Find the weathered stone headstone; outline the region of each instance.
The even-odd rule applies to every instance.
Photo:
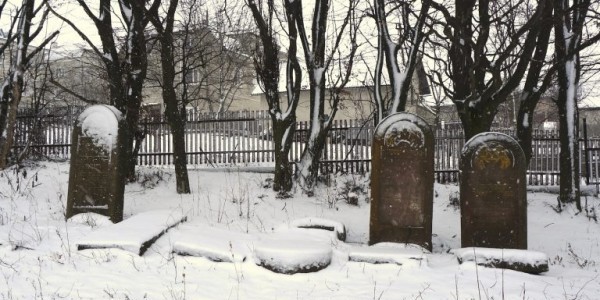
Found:
[[[66,218],[67,219],[76,214],[86,212],[93,212],[108,216],[114,222],[122,221],[123,209],[123,195],[124,183],[119,175],[119,154],[117,143],[119,122],[121,121],[121,114],[115,107],[104,105],[94,105],[83,111],[76,122],[72,137],[71,156]]]
[[[428,124],[420,117],[407,113],[397,113],[382,120],[375,130],[372,151],[371,196],[370,244],[382,242],[413,243],[431,250],[434,165],[434,143],[433,134]]]
[[[475,135],[463,147],[460,164],[461,175],[460,182],[462,247],[477,247],[527,249],[526,159],[523,152],[517,141],[505,134],[488,132]]]

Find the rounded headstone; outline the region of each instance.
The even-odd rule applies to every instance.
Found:
[[[122,192],[124,183],[120,181],[119,170],[119,153],[117,145],[119,129],[119,124],[122,120],[122,115],[116,108],[106,105],[94,105],[84,110],[76,121],[72,136],[71,157],[66,217],[67,219],[76,214],[86,212],[93,212],[108,216],[114,222],[122,221],[123,197]]]
[[[431,240],[432,224],[434,164],[434,143],[433,134],[429,126],[421,117],[408,113],[397,113],[382,120],[375,130],[372,149],[371,198],[370,244],[382,242],[411,243],[419,245],[430,250],[432,246]]]
[[[486,132],[476,135],[466,142],[462,151],[460,165],[461,175],[460,179],[461,213],[461,239],[462,247],[477,247],[500,248],[527,249],[526,161],[524,153],[516,140],[509,136],[501,133]]]

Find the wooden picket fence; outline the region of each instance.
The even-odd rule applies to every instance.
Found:
[[[220,114],[201,113],[189,112],[186,124],[186,150],[188,163],[192,165],[209,165],[213,166],[228,165],[242,165],[266,163],[274,163],[274,145],[272,139],[272,130],[270,117],[266,111],[249,111],[245,112],[231,112]],[[370,140],[372,136],[373,126],[368,123],[357,120],[336,120],[330,131],[327,144],[324,150],[321,166],[322,172],[341,172],[364,173],[369,171],[370,163]],[[173,153],[171,137],[168,124],[163,120],[148,120],[141,123],[146,136],[141,146],[137,163],[144,165],[169,165],[173,163]],[[290,161],[298,161],[302,153],[309,129],[308,122],[298,122],[290,154]]]
[[[528,185],[558,185],[560,170],[559,165],[560,143],[558,132],[549,130],[534,130],[533,134],[532,149],[532,155],[527,172]],[[435,168],[437,182],[458,182],[460,153],[465,142],[463,133],[461,129],[438,129],[435,134],[436,138]],[[587,161],[585,153],[587,148],[588,153],[592,150],[593,145],[598,145],[600,142],[599,138],[587,139],[587,147],[584,139],[580,139],[580,168],[582,175],[586,176],[590,174],[591,182],[594,183],[598,180],[598,168],[593,166],[598,166],[600,155],[591,155]],[[512,130],[505,130],[499,129],[495,131],[501,132],[514,137],[516,133]],[[587,172],[588,166],[592,166],[591,172]]]
[[[270,121],[268,114],[263,111],[254,111],[216,114],[192,112],[188,114],[185,137],[188,163],[192,165],[225,165],[249,163],[273,162],[273,142],[264,136],[268,132]],[[166,120],[143,120],[140,124],[147,136],[142,143],[139,154],[138,163],[144,165],[169,165],[173,163],[172,137]]]
[[[61,108],[47,109],[43,110],[21,109],[17,116],[14,150],[18,153],[27,152],[27,157],[38,158],[44,158],[62,160],[68,159],[70,155],[73,126],[78,115],[82,112],[82,108],[72,107],[63,107]]]
[[[585,178],[587,184],[596,186],[596,194],[600,193],[600,139],[588,139],[587,142],[585,156],[585,169],[582,169],[582,173],[586,174]]]
[[[225,166],[272,165],[274,161],[274,150],[270,117],[266,111],[254,111],[230,112],[218,114],[189,111],[187,120],[185,137],[188,163],[193,166],[203,166],[220,167]],[[80,110],[74,108],[34,114],[30,111],[22,111],[18,118],[17,135],[15,150],[21,152],[25,150],[33,157],[65,160],[70,158],[70,147],[73,124]],[[320,169],[321,173],[365,173],[370,171],[371,151],[371,143],[374,127],[371,121],[359,120],[335,120],[329,133],[321,160]],[[528,172],[528,183],[532,185],[557,185],[559,172],[559,144],[558,133],[554,131],[535,131],[532,147],[532,157]],[[172,138],[168,124],[159,117],[143,119],[140,125],[145,134],[138,157],[138,165],[171,165],[173,161]],[[461,151],[465,141],[461,129],[455,127],[435,130],[435,178],[437,182],[458,182],[458,167]],[[599,182],[600,146],[600,138],[581,140],[580,158],[582,173],[590,183]],[[310,125],[306,122],[298,122],[290,155],[290,161],[298,161],[302,153]],[[514,132],[507,130],[497,130],[513,136]]]

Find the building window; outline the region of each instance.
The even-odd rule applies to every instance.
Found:
[[[185,70],[187,71],[186,76],[186,82],[195,84],[199,83],[200,79],[200,73],[198,69],[193,69],[195,70]]]

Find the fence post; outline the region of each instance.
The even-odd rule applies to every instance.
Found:
[[[586,184],[589,184],[590,180],[590,171],[589,158],[588,143],[587,126],[587,122],[586,118],[583,118],[583,125],[584,145],[584,149],[585,153],[584,154],[585,160],[586,180]]]

